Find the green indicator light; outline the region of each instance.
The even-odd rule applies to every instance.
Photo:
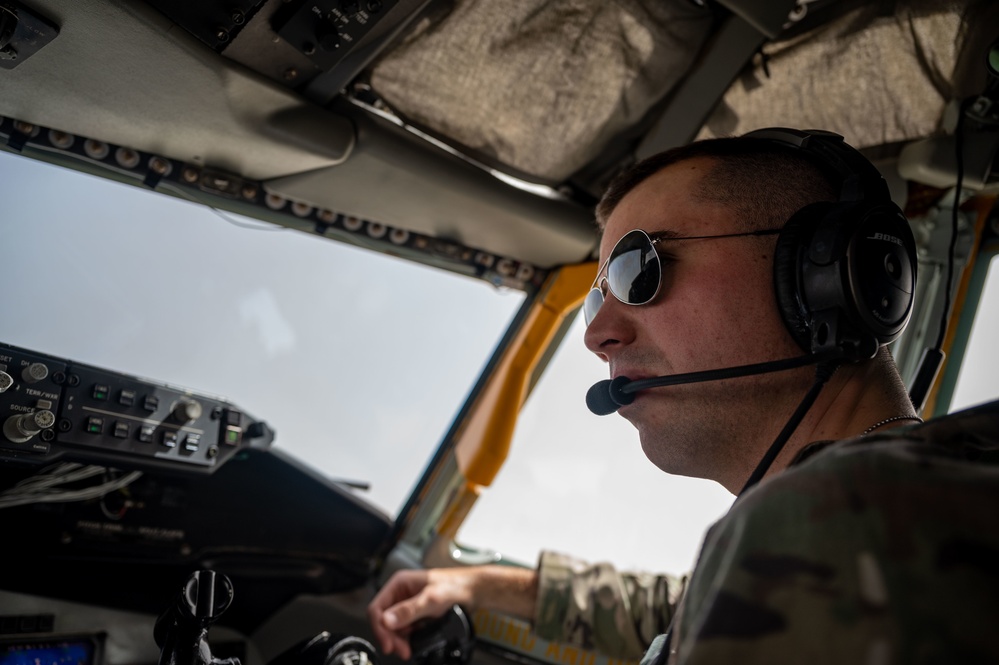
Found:
[[[96,425],[90,425],[87,430],[91,433],[98,433],[101,431],[101,427]]]
[[[107,395],[106,393],[102,392],[96,392],[95,395],[96,399],[101,400],[102,400],[106,399]]]
[[[227,433],[227,443],[236,443],[238,440],[238,432],[230,429]]]

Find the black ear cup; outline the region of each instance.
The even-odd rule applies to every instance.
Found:
[[[761,140],[797,155],[818,167],[840,191],[838,202],[809,204],[794,214],[782,229],[776,245],[774,261],[774,287],[779,311],[792,337],[805,351],[816,353],[836,350],[855,360],[872,357],[880,346],[895,340],[906,327],[912,308],[917,266],[915,244],[909,224],[900,209],[891,201],[887,186],[877,169],[860,153],[842,141],[842,137],[828,132],[770,128],[751,132],[745,137]]]
[[[890,203],[867,203],[862,201],[812,204],[795,214],[778,236],[774,264],[774,284],[779,310],[790,333],[804,350],[817,353],[838,349],[854,360],[872,357],[880,345],[890,343],[900,335],[911,314],[916,274],[915,245],[908,223],[897,207]]]

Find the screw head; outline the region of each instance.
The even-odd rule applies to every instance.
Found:
[[[160,175],[166,175],[170,170],[170,163],[166,160],[162,158],[154,156],[149,160],[149,168],[156,173]]]

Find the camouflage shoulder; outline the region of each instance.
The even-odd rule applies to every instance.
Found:
[[[829,447],[803,464],[769,479],[738,499],[730,511],[710,532],[689,586],[678,623],[677,663],[749,662],[926,662],[935,658],[953,662],[999,662],[999,643],[990,636],[999,619],[999,583],[993,562],[999,557],[999,534],[992,523],[999,510],[999,470],[993,465],[938,452],[947,438],[937,432],[930,440],[920,426],[890,437]],[[949,422],[967,442],[995,440],[994,417],[978,415],[970,422]]]

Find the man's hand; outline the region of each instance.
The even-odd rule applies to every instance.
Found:
[[[492,609],[527,619],[533,618],[537,589],[537,576],[534,570],[502,566],[469,567],[398,571],[393,575],[368,606],[368,616],[375,636],[384,654],[397,654],[400,658],[408,659],[412,656],[408,638],[414,624],[421,619],[440,617],[456,603],[471,611],[481,608]]]
[[[396,572],[368,605],[368,615],[372,628],[384,654],[397,653],[402,659],[410,659],[411,653],[408,637],[414,623],[421,619],[442,616],[454,603],[471,608],[473,595],[471,588],[471,569],[451,569],[407,570]]]

